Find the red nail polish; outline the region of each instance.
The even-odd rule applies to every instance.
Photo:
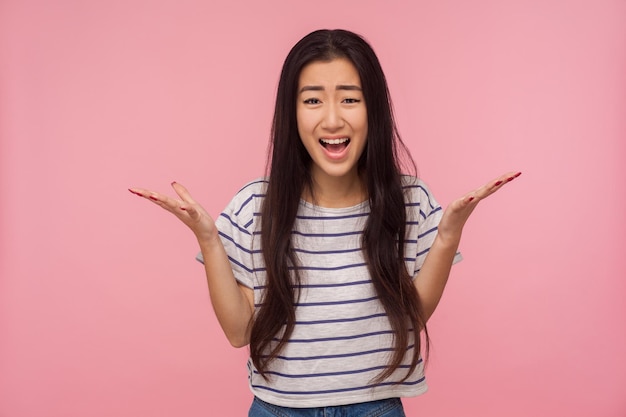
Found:
[[[522,173],[523,172],[518,172],[518,173],[514,175],[514,179],[515,178],[519,177]]]
[[[130,189],[128,189],[129,191],[130,192],[135,195],[142,197],[144,196],[141,193],[134,191]]]
[[[172,181],[171,183],[172,187],[175,183],[176,185],[176,181]]]
[[[149,195],[149,198],[155,201],[159,201],[156,197],[151,195],[150,197]]]
[[[474,197],[470,197],[468,201],[468,202],[472,202],[475,198]]]
[[[502,184],[502,181],[497,181],[495,184],[495,186],[498,186]]]
[[[507,180],[507,182],[509,182],[513,180],[514,179],[515,179],[514,175],[513,177],[509,177]]]

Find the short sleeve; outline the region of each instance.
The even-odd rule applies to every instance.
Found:
[[[408,186],[408,201],[407,205],[409,209],[408,219],[410,237],[409,240],[416,243],[415,249],[415,253],[411,254],[415,260],[413,271],[413,277],[418,274],[428,254],[438,232],[438,226],[443,215],[443,209],[425,183],[420,180],[414,179]],[[453,261],[453,264],[462,260],[462,256],[458,251]]]
[[[216,218],[215,223],[236,279],[242,284],[250,288],[254,288],[255,256],[261,253],[257,236],[258,223],[260,219],[261,202],[264,195],[260,187],[264,181],[259,181],[248,184],[238,192],[220,215]],[[195,258],[204,264],[201,252]]]

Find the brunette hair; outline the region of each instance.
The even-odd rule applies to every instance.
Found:
[[[406,216],[405,202],[401,179],[401,168],[408,168],[415,172],[415,165],[396,128],[386,80],[378,59],[370,45],[359,35],[343,30],[318,30],[307,35],[292,48],[284,62],[278,86],[267,166],[269,181],[263,206],[261,222],[261,242],[267,278],[262,302],[252,324],[250,339],[251,358],[258,371],[267,378],[268,364],[275,359],[288,342],[295,325],[295,305],[299,297],[300,276],[297,269],[298,260],[292,246],[291,233],[304,189],[313,190],[310,172],[311,158],[299,137],[296,116],[296,103],[300,73],[305,66],[316,61],[328,62],[336,58],[347,58],[357,69],[367,110],[368,130],[365,149],[358,162],[358,168],[365,181],[371,210],[362,237],[362,247],[375,290],[385,310],[394,333],[394,351],[388,367],[374,380],[381,382],[399,368],[407,351],[412,333],[414,346],[410,368],[402,382],[413,372],[419,362],[421,347],[420,331],[424,330],[427,357],[428,347],[428,336],[419,298],[404,260]]]

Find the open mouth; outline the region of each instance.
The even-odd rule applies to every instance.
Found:
[[[319,143],[326,149],[330,152],[334,153],[343,151],[347,147],[350,142],[350,139],[346,137],[347,138],[329,139],[325,139],[323,138],[319,139]]]

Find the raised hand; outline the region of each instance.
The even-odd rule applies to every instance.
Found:
[[[192,230],[199,242],[209,242],[218,239],[218,233],[214,221],[204,208],[193,199],[187,189],[180,184],[172,181],[172,187],[180,199],[172,198],[166,195],[152,191],[139,188],[130,188],[129,191],[134,194],[152,202],[157,205],[173,214]]]
[[[488,197],[516,178],[520,176],[522,172],[509,172],[491,181],[477,189],[452,202],[445,211],[439,224],[436,238],[417,277],[414,282],[422,303],[422,311],[424,319],[428,320],[435,310],[440,300],[447,282],[452,264],[460,241],[463,228],[469,217],[480,201]]]
[[[491,181],[479,188],[468,193],[462,197],[452,202],[445,211],[438,227],[438,234],[440,238],[449,243],[459,243],[463,227],[471,214],[478,204],[480,202],[502,188],[502,187],[521,175],[521,172],[509,172]]]
[[[241,347],[249,343],[249,326],[254,310],[254,293],[252,289],[238,283],[233,274],[229,260],[219,237],[217,228],[213,220],[202,206],[195,201],[185,187],[173,181],[172,186],[179,198],[175,199],[159,193],[139,188],[131,188],[129,191],[154,203],[173,214],[193,231],[196,236],[203,256],[204,264],[211,301],[216,315],[225,334],[233,346]]]

